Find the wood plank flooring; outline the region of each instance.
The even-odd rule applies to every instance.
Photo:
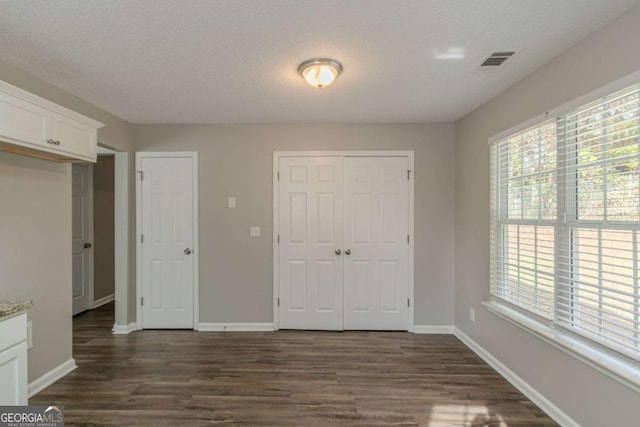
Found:
[[[74,355],[78,369],[32,398],[30,404],[64,404],[66,425],[186,426],[211,425],[280,426],[529,426],[548,426],[556,424],[491,368],[453,336],[379,332],[326,332],[284,331],[269,333],[226,333],[179,331],[142,331],[122,336],[112,336],[113,303],[74,318]]]

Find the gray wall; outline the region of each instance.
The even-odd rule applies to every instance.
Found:
[[[99,156],[97,162],[93,168],[93,185],[94,239],[93,243],[94,249],[94,301],[114,294],[115,288],[115,283],[114,212],[114,156]]]
[[[640,38],[640,6],[576,45],[499,96],[457,122],[455,128],[456,136],[455,235],[456,287],[455,292],[456,326],[472,338],[583,426],[637,425],[638,394],[542,341],[488,312],[480,303],[489,298],[489,148],[486,140],[491,136],[640,69],[638,42]],[[475,307],[477,314],[475,324],[469,321],[469,307]]]
[[[29,316],[33,321],[34,348],[29,351],[29,381],[33,381],[72,357],[71,272],[71,167],[67,164],[60,164],[0,152],[0,299],[29,298],[35,300],[35,307],[29,310]],[[7,63],[0,61],[0,79],[106,124],[97,134],[100,143],[122,151],[132,151],[132,125]],[[133,203],[129,203],[131,207],[130,217],[134,218]],[[135,288],[134,279],[130,278],[130,286]],[[131,237],[130,245],[136,245]]]
[[[30,382],[71,358],[72,296],[71,287],[71,204],[70,165],[51,162],[0,152],[0,299],[33,299],[36,305],[27,313],[33,324],[33,337],[34,347],[29,351],[28,370]]]
[[[223,125],[201,126],[135,126],[135,148],[141,151],[199,151],[200,231],[200,316],[202,322],[272,322],[273,281],[272,228],[272,186],[273,152],[280,150],[415,150],[415,323],[422,325],[451,325],[453,321],[454,247],[454,137],[452,124],[339,124],[335,125]],[[262,238],[249,238],[249,225],[262,226]],[[237,209],[227,209],[227,196],[237,197]]]

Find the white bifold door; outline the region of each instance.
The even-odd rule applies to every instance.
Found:
[[[190,157],[148,157],[142,152],[138,162],[141,174],[140,191],[141,248],[142,307],[142,325],[143,329],[156,328],[174,328],[191,329],[194,325],[193,317],[194,303],[194,257],[193,253],[194,231],[194,183],[193,177],[194,159]]]
[[[324,157],[283,157],[279,159],[278,229],[279,327],[285,329],[364,330],[407,330],[409,326],[409,204],[408,157],[350,157],[328,156]]]

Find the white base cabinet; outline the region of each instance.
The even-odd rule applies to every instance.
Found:
[[[26,312],[19,314],[0,321],[0,385],[0,406],[9,405],[27,405],[28,398],[27,393],[27,319]]]
[[[0,81],[0,150],[62,162],[95,162],[97,154],[97,129],[102,128],[103,124],[4,82]]]

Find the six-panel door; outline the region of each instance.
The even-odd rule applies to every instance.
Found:
[[[404,157],[281,157],[279,161],[279,216],[278,220],[279,246],[279,328],[284,329],[354,329],[407,330],[409,326],[409,310],[407,306],[409,292],[408,253],[408,159]]]
[[[76,315],[89,309],[91,305],[90,287],[92,286],[93,263],[91,243],[90,239],[93,226],[91,209],[90,205],[93,201],[91,195],[91,165],[75,164],[72,167],[72,314]]]
[[[408,330],[408,182],[407,178],[408,162],[407,157],[346,157],[344,170],[345,186],[344,243],[345,250],[344,269],[344,329],[367,330]]]
[[[142,321],[144,329],[155,328],[193,328],[193,300],[194,266],[192,250],[193,246],[194,208],[193,158],[183,157],[142,157],[141,164],[143,178],[141,183],[142,233],[143,237],[142,250]]]
[[[341,219],[343,212],[343,159],[339,157],[291,157],[280,159],[279,200],[279,231],[280,235],[279,254],[280,328],[338,330],[343,329],[343,258],[342,254],[343,234]],[[335,253],[340,249],[340,254]]]

